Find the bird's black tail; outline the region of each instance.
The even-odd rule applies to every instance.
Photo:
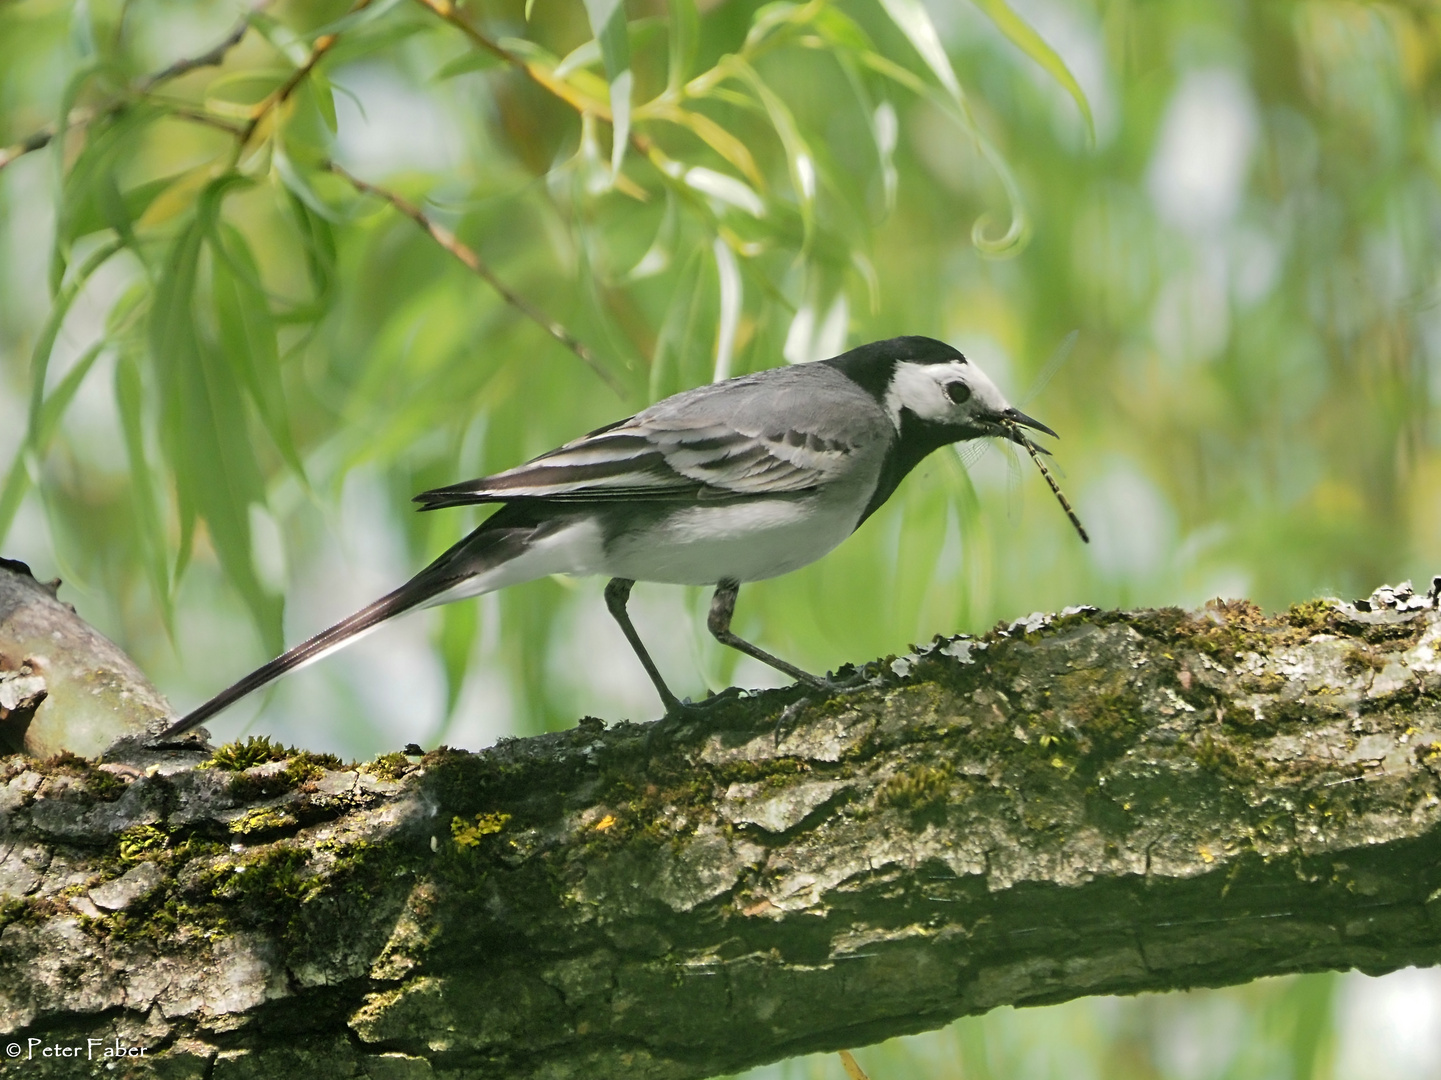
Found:
[[[520,554],[546,529],[545,523],[530,519],[527,513],[509,505],[448,550],[408,582],[349,617],[297,645],[247,675],[161,732],[155,739],[162,741],[178,736],[209,719],[249,693],[341,647],[392,618],[423,605],[471,578]]]
[[[351,641],[385,621],[417,606],[444,588],[425,588],[430,582],[422,582],[422,575],[358,612],[312,637],[246,675],[163,731],[157,738],[163,740],[175,737],[204,722],[247,694]]]

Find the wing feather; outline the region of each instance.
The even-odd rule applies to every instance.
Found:
[[[560,502],[603,501],[617,499],[711,500],[801,492],[824,484],[845,470],[849,459],[877,429],[878,420],[865,416],[854,426],[822,435],[814,429],[824,422],[834,427],[835,411],[814,408],[815,388],[800,389],[800,401],[776,400],[798,394],[774,376],[794,378],[795,369],[761,373],[769,378],[764,386],[760,376],[702,388],[667,400],[630,418],[588,434],[510,470],[417,495],[425,510],[467,504],[531,499]]]

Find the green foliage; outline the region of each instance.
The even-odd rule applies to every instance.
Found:
[[[737,352],[768,364],[798,312],[832,302],[859,281],[877,302],[868,231],[895,203],[894,92],[936,96],[997,166],[1015,203],[1005,247],[1024,232],[1019,200],[1004,164],[975,127],[934,25],[921,5],[894,0],[884,10],[924,61],[919,73],[875,45],[875,12],[849,13],[827,2],[765,4],[739,25],[740,8],[701,19],[692,3],[677,3],[668,24],[628,19],[622,3],[585,3],[586,27],[555,11],[536,13],[525,38],[505,37],[503,9],[360,3],[315,26],[318,10],[255,13],[201,64],[182,59],[151,77],[135,37],[121,31],[119,8],[96,7],[80,54],[58,13],[6,16],[66,77],[51,151],[60,180],[50,274],[55,301],[31,352],[29,428],[0,490],[1,537],[47,463],[65,413],[98,359],[112,357],[130,491],[125,540],[172,635],[174,600],[198,539],[250,611],[267,652],[282,647],[280,593],[257,572],[253,523],[290,476],[308,491],[307,459],[332,486],[352,467],[395,457],[422,436],[585,377],[543,346],[541,369],[521,371],[499,358],[535,347],[496,297],[456,273],[424,238],[406,235],[327,171],[339,129],[331,74],[421,40],[439,84],[482,70],[504,113],[482,138],[497,150],[460,225],[525,295],[559,271],[575,285],[542,304],[596,347],[638,404],[738,367]],[[56,341],[77,297],[123,251],[132,280],[104,332],[57,382],[48,377]],[[876,156],[858,177],[828,150],[825,126],[784,72],[800,64],[835,87],[866,131]],[[476,634],[474,615],[447,615],[440,643],[454,708]],[[1009,14],[1008,34],[1053,72],[1066,73],[1046,44]],[[453,540],[455,528],[411,528],[422,549]],[[435,448],[425,470],[450,480],[454,453]],[[528,171],[546,172],[547,192],[510,194]],[[555,430],[593,422],[594,407],[554,417]],[[533,438],[506,449],[496,432],[496,461],[540,449]],[[14,125],[38,104],[17,81]],[[532,239],[569,233],[552,260]],[[88,563],[92,542],[82,528],[70,538]],[[867,189],[866,172],[886,188],[881,208]],[[400,267],[378,256],[399,244]],[[48,477],[38,497],[56,502]],[[352,250],[343,280],[338,259]]]
[[[118,838],[118,854],[124,862],[140,862],[167,847],[167,836],[161,829],[153,825],[146,824],[133,826],[121,832]]]
[[[215,768],[232,772],[241,772],[267,762],[283,760],[297,753],[293,748],[288,748],[263,736],[251,736],[242,741],[238,740],[218,747],[209,759],[201,764],[199,768]]]
[[[271,3],[236,25],[232,5],[103,0],[0,4],[0,542],[61,574],[96,620],[174,695],[196,700],[342,611],[321,602],[377,546],[391,587],[476,524],[472,511],[411,515],[413,492],[508,467],[679,389],[901,332],[949,338],[1020,398],[1048,357],[1077,330],[1075,354],[1028,408],[1062,433],[1060,479],[1095,540],[1084,548],[1024,460],[1017,492],[1002,452],[968,464],[935,454],[853,538],[812,568],[743,590],[736,629],[812,670],[900,651],[903,644],[1067,604],[1196,606],[1215,595],[1248,595],[1264,609],[1433,573],[1441,537],[1441,469],[1434,424],[1441,199],[1434,179],[1441,26],[1426,7],[1299,0],[1269,5],[924,3],[914,0],[635,4],[506,0]],[[424,693],[407,696],[404,718],[328,660],[329,698],[277,690],[263,730],[361,755],[405,741],[570,725],[578,714],[653,716],[652,698],[606,697],[599,585],[538,581],[433,617],[433,727],[413,730]],[[693,590],[654,617],[675,688],[694,695],[757,674],[704,637],[704,596]],[[1323,1075],[1327,984],[1276,992],[1276,1031],[1296,1031],[1293,1075]],[[958,1028],[964,1075],[1029,1075],[1007,1057],[1030,1033],[1021,1014]],[[350,185],[331,162],[402,197],[463,243],[519,301],[506,299],[388,201]],[[1099,700],[1093,742],[1125,741],[1125,700]],[[1160,1074],[1119,1064],[1123,1035],[1091,1046],[1114,1076]],[[1197,633],[1219,655],[1252,629],[1232,623]],[[274,783],[298,784],[325,762],[299,759]],[[1324,627],[1324,609],[1289,615],[1298,634]],[[939,786],[920,782],[897,803],[923,807]],[[394,673],[408,687],[429,677],[413,657]],[[358,491],[373,494],[359,525],[345,508]],[[1286,1075],[1244,1062],[1219,1075]],[[1078,747],[1037,748],[1066,765]],[[233,743],[235,768],[261,750]],[[1224,773],[1224,744],[1201,750]],[[640,586],[637,609],[665,594]],[[300,600],[287,627],[281,597]]]
[[[509,813],[477,814],[473,822],[469,822],[460,817],[453,817],[451,824],[451,830],[454,843],[461,848],[474,848],[479,846],[484,837],[501,832],[511,817]]]
[[[1184,1077],[1224,1080],[1263,1078],[1315,1080],[1336,1075],[1336,1043],[1331,1017],[1342,981],[1333,974],[1260,980],[1244,988],[1128,998],[1087,999],[1047,1008],[997,1010],[985,1017],[964,1019],[939,1033],[889,1041],[854,1053],[871,1080],[893,1077],[925,1077],[929,1080],[1070,1080],[1076,1076],[1123,1080],[1180,1080]],[[846,1074],[835,1055],[812,1055],[747,1075],[774,1077],[778,1080],[838,1080]]]
[[[410,767],[410,762],[404,753],[398,752],[392,752],[378,756],[373,761],[360,765],[360,770],[383,781],[395,781],[400,779]]]

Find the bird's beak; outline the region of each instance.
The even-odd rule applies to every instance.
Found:
[[[1000,418],[1003,424],[1008,427],[1020,426],[1036,430],[1055,438],[1059,438],[1058,434],[1046,425],[1011,406],[1003,412]],[[1011,431],[1010,436],[1016,443],[1021,443],[1022,439],[1019,432]]]

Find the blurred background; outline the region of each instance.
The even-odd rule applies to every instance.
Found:
[[[1057,473],[1094,540],[1083,547],[1030,464],[997,447],[973,459],[934,454],[853,538],[817,565],[742,591],[736,630],[804,666],[824,670],[1065,604],[1195,606],[1214,596],[1249,597],[1268,609],[1441,572],[1441,460],[1433,416],[1441,391],[1441,14],[1430,4],[1140,2],[1136,0],[842,0],[760,5],[750,0],[509,0],[288,3],[0,0],[0,552],[66,581],[63,597],[130,652],[180,711],[402,581],[481,519],[470,511],[415,515],[413,493],[508,467],[680,389],[906,332],[946,338],[979,364],[1024,408],[1058,430]],[[601,580],[545,580],[402,620],[213,721],[217,739],[254,732],[358,758],[414,742],[475,747],[595,716],[653,719],[654,692],[603,608]],[[1431,971],[1272,980],[1228,990],[1000,1012],[857,1055],[879,1077],[1429,1077],[1441,1075],[1441,983]],[[707,639],[704,590],[638,585],[631,609],[673,687],[683,695],[774,678]],[[380,197],[365,194],[329,163],[411,201],[476,252],[505,285],[585,345],[580,357]],[[756,1076],[842,1076],[835,1056],[783,1063]]]

